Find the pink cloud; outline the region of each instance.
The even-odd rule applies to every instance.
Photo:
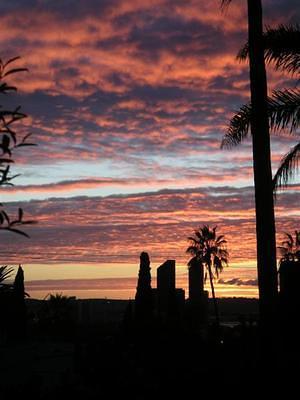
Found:
[[[164,256],[173,257],[184,263],[189,258],[184,254],[188,244],[187,237],[202,224],[218,225],[220,232],[226,235],[231,261],[251,260],[255,258],[255,237],[253,189],[249,187],[245,188],[220,187],[179,190],[166,190],[157,192],[118,196],[98,197],[91,198],[81,197],[66,199],[54,199],[11,204],[8,210],[12,212],[17,206],[23,206],[29,218],[38,220],[38,225],[26,230],[32,236],[30,240],[16,236],[2,235],[2,257],[7,263],[62,262],[129,262],[136,259],[137,255],[145,249],[151,253],[154,259],[160,259]],[[276,204],[278,241],[284,232],[295,230],[299,223],[297,192],[290,191],[281,194]]]

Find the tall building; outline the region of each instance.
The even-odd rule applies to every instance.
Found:
[[[208,292],[204,290],[204,269],[202,264],[197,257],[193,257],[188,263],[189,293],[189,297],[187,305],[187,318],[192,325],[196,328],[201,324],[206,323],[208,316]]]
[[[162,295],[163,299],[169,292],[175,291],[175,260],[166,260],[157,270],[157,284],[158,296]]]
[[[176,279],[175,272],[175,260],[166,260],[157,270],[157,302],[158,314],[163,320],[180,318],[183,312],[184,304],[184,291],[181,289],[176,289],[175,283]]]
[[[139,271],[137,289],[135,299],[135,317],[137,321],[148,321],[152,318],[153,314],[153,295],[151,286],[150,259],[148,253],[142,252],[140,255],[140,267]]]
[[[189,288],[189,301],[194,304],[197,304],[201,302],[203,297],[204,287],[204,273],[203,264],[195,257],[190,260],[188,264],[189,268],[188,270]]]

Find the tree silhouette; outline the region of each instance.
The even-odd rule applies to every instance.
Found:
[[[247,0],[248,14],[248,37],[249,59],[250,85],[252,111],[250,115],[250,124],[252,136],[253,165],[254,177],[256,222],[257,254],[257,264],[259,295],[261,330],[265,348],[271,350],[270,344],[275,344],[274,336],[276,333],[274,328],[277,312],[278,296],[276,256],[275,224],[273,190],[271,162],[268,111],[267,83],[264,52],[262,4],[261,0]],[[223,6],[229,4],[232,0],[222,0]]]
[[[24,284],[24,274],[20,265],[15,278],[14,284],[7,284],[5,281],[12,276],[13,269],[7,266],[2,266],[0,269],[0,284],[1,304],[2,312],[5,307],[5,315],[4,319],[8,325],[8,329],[14,337],[21,337],[25,334],[26,314]],[[13,110],[4,108],[0,105],[0,186],[13,186],[12,180],[19,175],[11,175],[11,164],[14,163],[13,156],[14,151],[21,147],[30,146],[36,145],[28,142],[29,134],[20,138],[15,129],[17,123],[28,116],[20,111],[20,105]],[[35,221],[28,220],[24,220],[23,215],[23,209],[19,208],[16,218],[11,218],[5,210],[2,203],[0,203],[0,230],[4,230],[28,237],[30,236],[19,227],[35,223]],[[9,85],[6,81],[7,77],[16,73],[27,71],[27,68],[13,68],[12,64],[17,61],[20,57],[14,57],[5,62],[0,58],[0,94],[6,95],[9,93],[17,91],[17,87]]]
[[[70,329],[72,328],[72,319],[73,305],[72,298],[61,293],[54,294],[47,294],[48,299],[44,301],[42,306],[38,312],[38,317],[40,325],[45,328],[48,333],[58,335],[66,333]]]
[[[228,266],[228,259],[229,255],[225,246],[227,242],[222,235],[216,236],[217,227],[211,228],[207,225],[204,225],[194,232],[194,236],[188,237],[188,239],[192,244],[187,248],[186,252],[194,256],[192,260],[196,258],[199,262],[199,265],[204,264],[208,272],[214,305],[216,321],[218,326],[220,322],[218,309],[213,282],[214,276],[212,269],[214,269],[215,274],[218,278],[220,272],[222,272],[224,266]]]
[[[22,339],[24,338],[26,331],[26,312],[25,297],[28,296],[25,292],[24,279],[24,273],[21,265],[19,265],[15,279],[13,285],[13,299],[14,301],[13,314],[14,321],[13,325],[14,327],[13,332],[15,337]]]
[[[55,295],[51,294],[47,302],[48,308],[49,308],[50,316],[52,323],[56,324],[70,319],[70,315],[71,301],[70,297],[63,295],[60,293],[56,293]]]
[[[273,64],[277,70],[281,70],[298,76],[297,80],[299,84],[300,64],[300,29],[299,25],[281,25],[276,28],[268,28],[263,35],[263,41],[266,61]],[[298,87],[273,91],[272,96],[268,97],[268,114],[270,127],[275,134],[285,134],[298,135],[297,129],[300,125],[300,91]],[[242,106],[236,115],[231,119],[227,133],[223,139],[222,146],[227,148],[240,144],[249,133],[252,105],[249,103]],[[284,188],[297,170],[300,154],[300,141],[284,156],[274,177],[273,182],[275,191],[279,188]],[[247,43],[240,51],[237,58],[242,61],[249,57],[249,44]]]
[[[15,269],[7,266],[2,266],[0,269],[0,299],[1,321],[4,331],[8,334],[10,339],[19,339],[23,340],[25,338],[26,328],[26,312],[25,297],[28,296],[25,292],[24,283],[24,272],[20,265],[18,269],[13,282],[9,282]]]
[[[300,231],[295,230],[294,235],[287,233],[285,233],[286,239],[287,240],[282,241],[281,246],[277,246],[281,254],[281,262],[286,261],[300,261]]]
[[[13,154],[16,149],[27,146],[34,146],[35,144],[27,142],[31,134],[28,134],[20,138],[15,129],[15,124],[27,117],[27,115],[20,111],[20,106],[19,106],[12,110],[8,110],[0,106],[0,186],[13,186],[12,180],[19,175],[11,175],[11,164],[14,163]],[[4,209],[2,204],[0,202],[0,229],[16,233],[28,237],[28,234],[18,228],[19,226],[33,224],[35,221],[24,220],[23,215],[23,210],[19,208],[17,217],[12,219],[9,216]],[[5,80],[9,76],[16,73],[27,71],[27,68],[11,68],[11,64],[17,61],[21,57],[15,57],[5,62],[0,59],[0,94],[7,94],[16,91],[17,88],[8,84]]]
[[[153,313],[153,301],[152,290],[151,286],[150,261],[148,253],[142,252],[140,256],[140,265],[138,277],[137,289],[135,299],[135,316],[138,321],[147,321],[152,317]]]
[[[11,297],[13,286],[9,281],[11,279],[14,269],[5,265],[7,266],[0,266],[0,319],[1,325],[0,323],[0,328],[6,330],[6,325],[10,310],[8,310],[8,304],[9,300]]]

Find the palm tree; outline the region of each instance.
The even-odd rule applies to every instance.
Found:
[[[257,263],[259,294],[261,324],[266,346],[270,343],[270,339],[274,333],[273,324],[274,326],[276,316],[278,291],[277,282],[275,227],[274,206],[271,161],[270,148],[270,141],[267,100],[267,83],[264,54],[263,35],[262,0],[247,0],[248,12],[248,40],[249,56],[250,84],[252,111],[250,117],[250,124],[252,136],[253,163],[255,194],[256,227],[257,249]],[[222,0],[223,5],[229,4],[232,0]]]
[[[191,244],[185,251],[193,256],[192,260],[198,259],[199,266],[204,265],[207,269],[209,275],[210,283],[214,305],[216,320],[218,327],[219,325],[219,315],[213,282],[214,276],[212,269],[213,269],[217,278],[222,271],[224,266],[228,266],[228,252],[225,246],[227,242],[223,235],[217,236],[216,232],[217,228],[216,226],[211,229],[208,225],[204,225],[194,232],[194,236],[187,237]]]
[[[295,237],[294,238],[292,234],[286,233],[285,232],[286,237],[286,241],[285,239],[278,248],[281,254],[281,262],[286,261],[290,261],[294,262],[296,261],[300,261],[300,231],[295,230],[294,235],[295,233]]]
[[[265,52],[265,58],[267,62],[274,64],[275,68],[298,76],[298,83],[300,74],[300,29],[299,25],[281,25],[276,28],[268,28],[263,35],[263,41]],[[273,91],[272,96],[268,97],[268,113],[270,128],[275,133],[287,133],[293,135],[298,135],[297,129],[300,127],[300,91],[298,87]],[[250,126],[250,120],[252,109],[251,102],[241,107],[238,113],[231,119],[227,133],[222,142],[222,147],[229,148],[239,144],[248,135]],[[297,170],[300,156],[300,141],[282,158],[280,165],[273,179],[274,190],[286,187],[289,181],[294,175]],[[249,54],[249,46],[248,42],[240,51],[237,58],[242,61],[248,58]]]

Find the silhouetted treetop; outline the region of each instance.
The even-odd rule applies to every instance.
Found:
[[[295,230],[294,235],[287,233],[285,233],[286,239],[287,240],[282,241],[281,246],[277,246],[281,254],[281,262],[284,261],[300,261],[300,231]]]

